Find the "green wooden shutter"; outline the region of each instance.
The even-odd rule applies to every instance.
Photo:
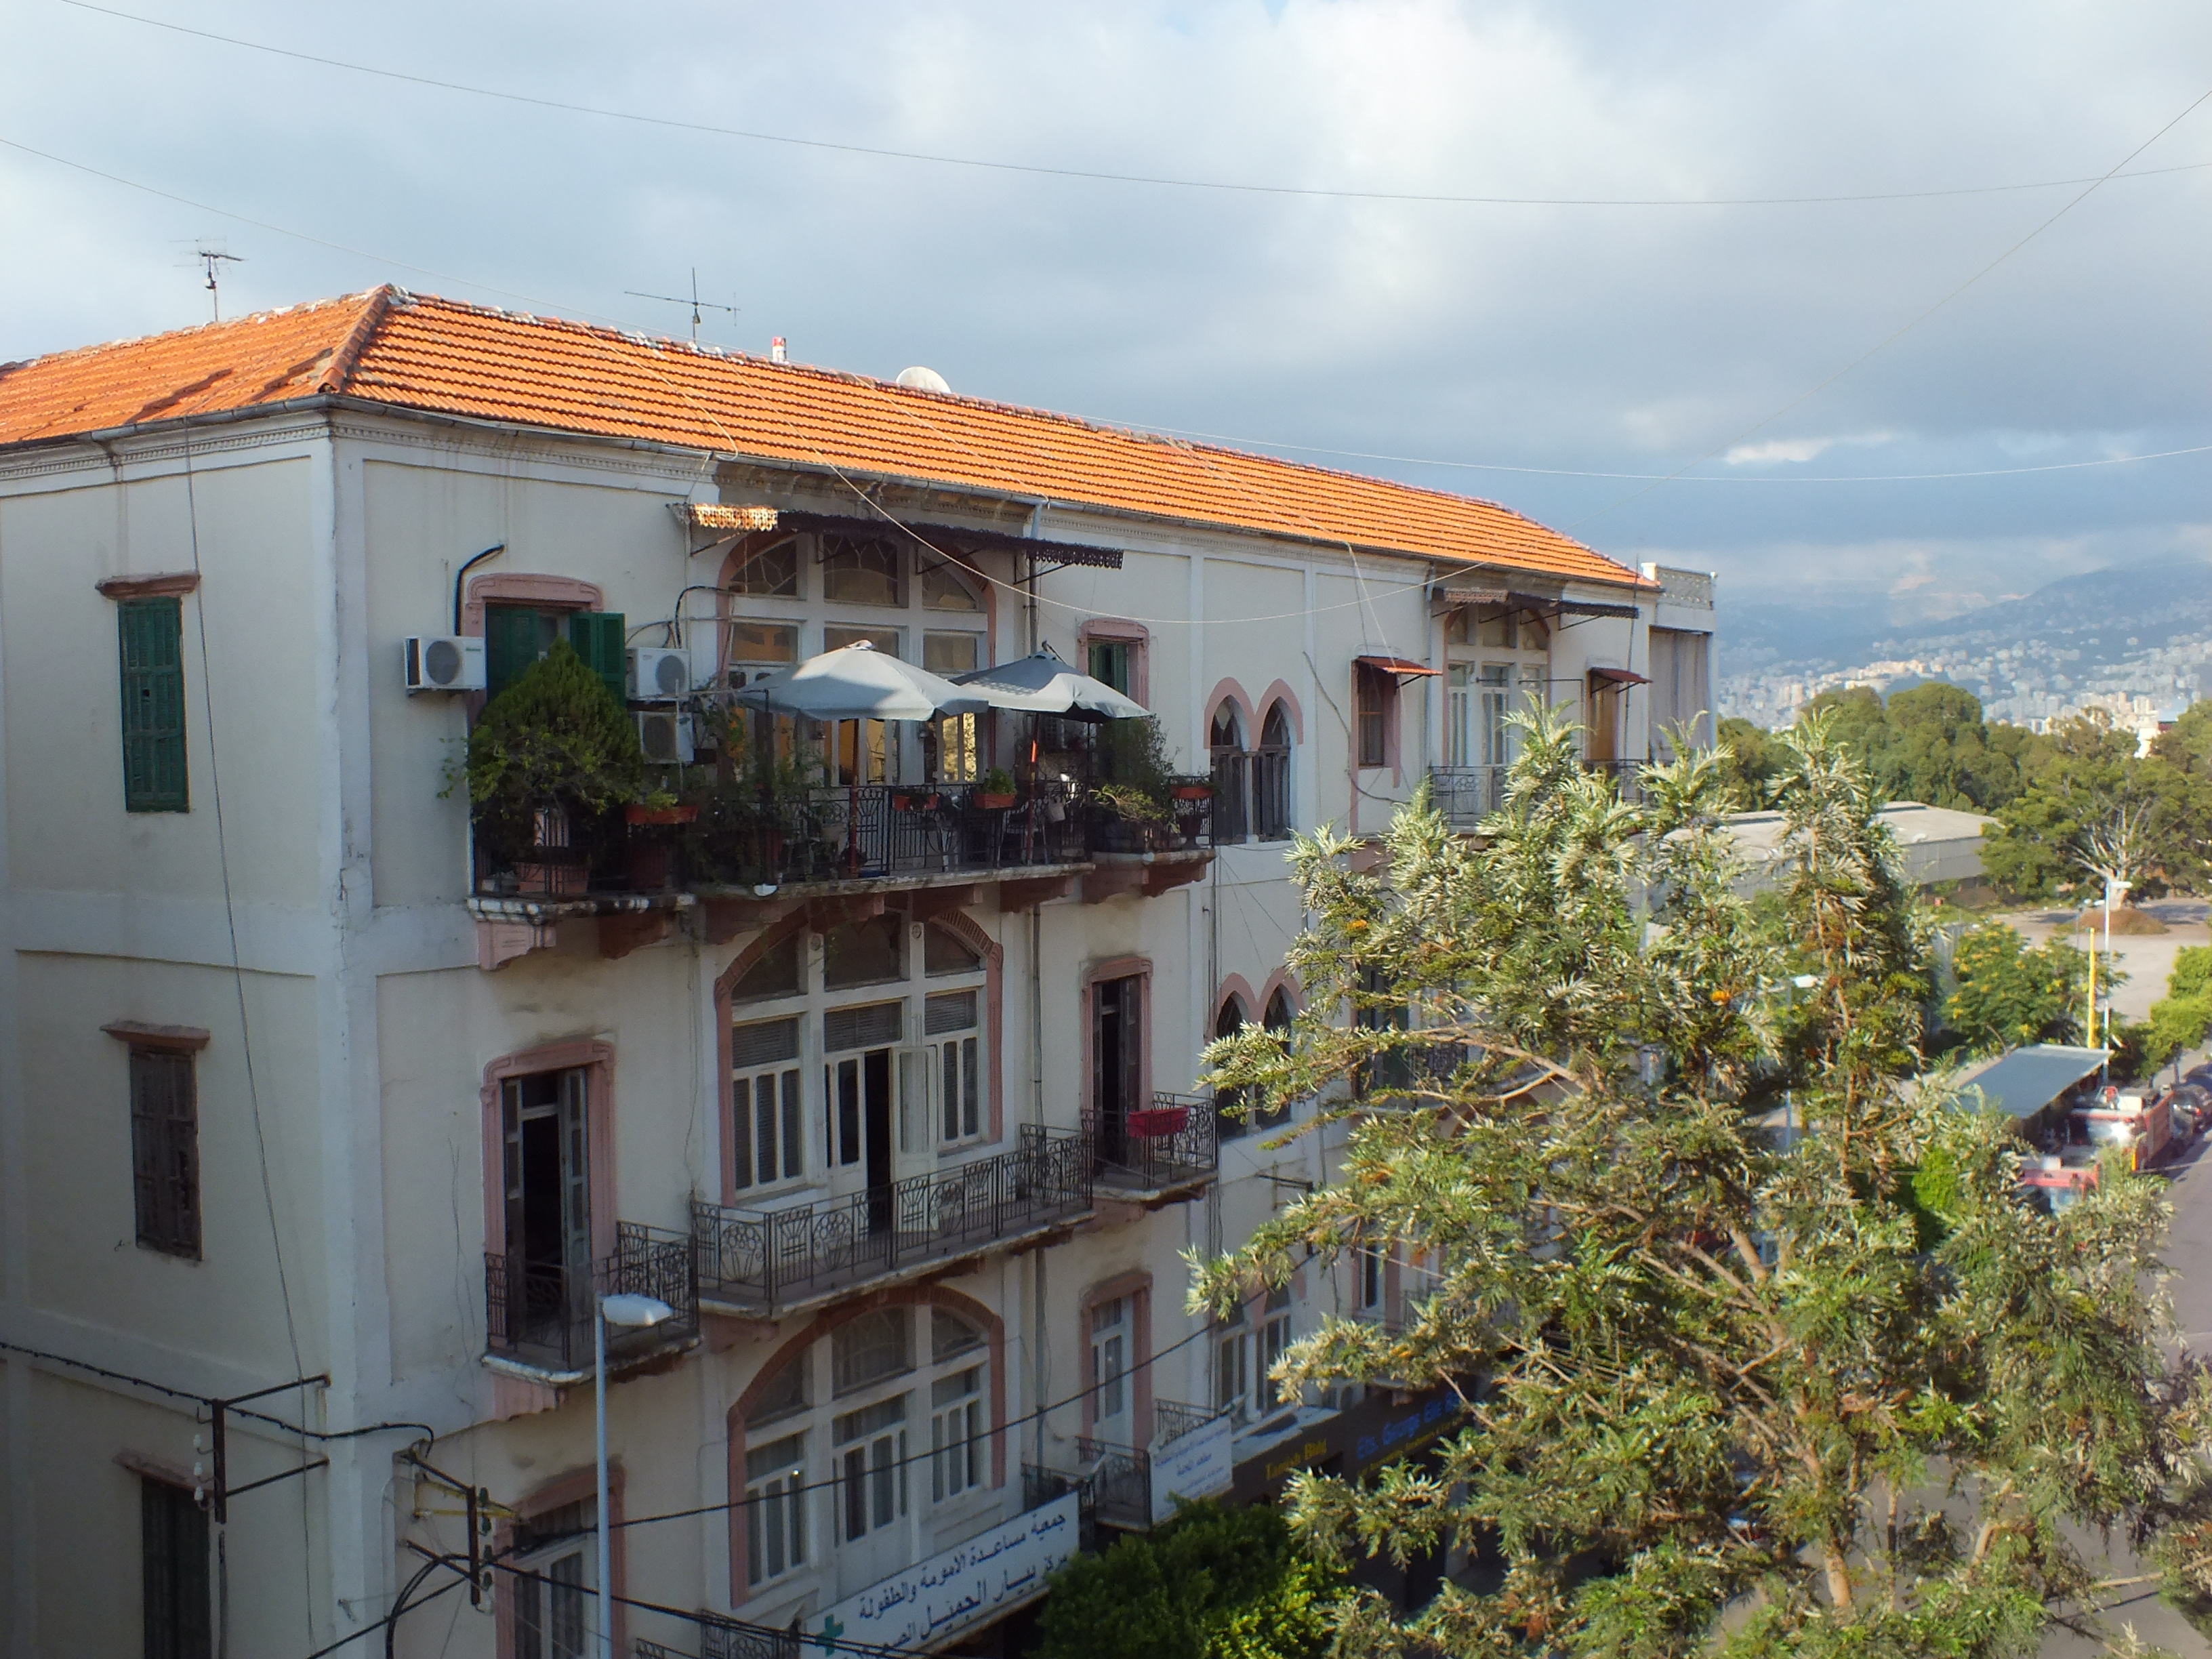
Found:
[[[570,644],[588,665],[603,679],[617,703],[627,707],[626,621],[623,613],[591,612],[573,612],[568,620]]]
[[[184,687],[181,656],[181,601],[173,596],[122,601],[118,605],[121,717],[127,811],[181,811],[188,810]]]
[[[484,617],[487,700],[495,697],[523,673],[541,655],[543,624],[538,612],[526,607],[487,605]]]

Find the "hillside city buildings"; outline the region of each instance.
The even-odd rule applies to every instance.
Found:
[[[1463,828],[1495,804],[1514,709],[1540,700],[1580,719],[1590,765],[1619,772],[1673,731],[1710,739],[1711,578],[1620,563],[1492,504],[855,376],[385,290],[0,368],[0,692],[6,797],[0,975],[1,1596],[9,1653],[306,1655],[434,1594],[393,1633],[399,1653],[557,1659],[596,1628],[593,1308],[603,1293],[655,1299],[667,1317],[611,1331],[609,1536],[621,1652],[785,1653],[763,1631],[988,1654],[1079,1542],[1152,1524],[1178,1492],[1265,1499],[1298,1467],[1367,1470],[1446,1427],[1443,1397],[1373,1387],[1280,1404],[1267,1375],[1285,1343],[1328,1315],[1394,1320],[1419,1261],[1363,1255],[1211,1322],[1186,1308],[1188,1253],[1221,1250],[1330,1172],[1339,1136],[1228,1118],[1200,1081],[1209,1039],[1300,1006],[1283,957],[1302,921],[1283,856],[1294,828],[1327,823],[1371,836],[1425,777]],[[725,824],[648,805],[590,825],[546,816],[503,858],[478,834],[454,772],[485,702],[561,639],[608,681],[672,787],[728,778],[740,742],[821,760]],[[915,720],[792,721],[744,694],[854,641],[945,676],[1049,649],[1155,713],[1181,770],[1211,781],[1164,823],[1121,821],[1099,806],[1097,728],[995,707]]]

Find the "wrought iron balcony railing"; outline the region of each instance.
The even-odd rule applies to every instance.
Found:
[[[848,1196],[774,1210],[749,1210],[694,1202],[693,1231],[702,1293],[711,1301],[764,1314],[780,1311],[867,1283],[1012,1241],[1074,1220],[1091,1208],[1094,1181],[1091,1149],[1085,1139],[1064,1132],[1023,1125],[1017,1150]]]
[[[580,1269],[530,1261],[520,1254],[486,1256],[488,1346],[491,1353],[550,1371],[574,1372],[591,1367],[594,1358],[593,1324],[599,1295],[627,1293],[649,1296],[671,1306],[674,1316],[653,1328],[610,1328],[607,1347],[611,1364],[695,1337],[698,1331],[697,1288],[691,1239],[632,1223],[617,1222],[615,1253]]]
[[[1077,1454],[1093,1487],[1097,1519],[1105,1524],[1130,1530],[1149,1530],[1152,1524],[1152,1466],[1149,1455],[1142,1450],[1083,1436],[1076,1441]]]
[[[1094,1137],[1098,1187],[1122,1196],[1156,1194],[1204,1184],[1218,1174],[1219,1152],[1216,1113],[1210,1097],[1155,1091],[1149,1109],[1105,1115],[1085,1114],[1085,1136]]]
[[[1453,830],[1470,831],[1502,805],[1508,768],[1503,764],[1431,769],[1429,775],[1431,797],[1436,808]]]
[[[756,800],[735,793],[708,799],[687,842],[688,875],[694,884],[750,886],[769,881],[780,884],[945,872],[983,872],[1083,862],[1089,855],[1084,812],[1066,791],[1049,787],[1010,805],[999,805],[971,784],[872,785],[813,789]]]

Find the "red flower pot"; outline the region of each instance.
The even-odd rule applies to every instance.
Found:
[[[624,808],[626,821],[632,825],[674,825],[696,822],[699,809],[696,804],[685,804],[658,808],[632,803]]]
[[[1180,1133],[1188,1126],[1189,1108],[1182,1106],[1141,1109],[1129,1113],[1126,1120],[1127,1133],[1138,1138],[1167,1138]]]

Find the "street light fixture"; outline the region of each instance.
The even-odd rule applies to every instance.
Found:
[[[674,1316],[674,1308],[659,1299],[635,1293],[617,1293],[598,1297],[594,1323],[596,1391],[597,1511],[596,1515],[598,1594],[599,1604],[599,1644],[603,1659],[613,1659],[611,1614],[612,1606],[608,1525],[610,1492],[606,1400],[607,1388],[606,1332],[610,1325],[629,1329],[650,1328]]]

